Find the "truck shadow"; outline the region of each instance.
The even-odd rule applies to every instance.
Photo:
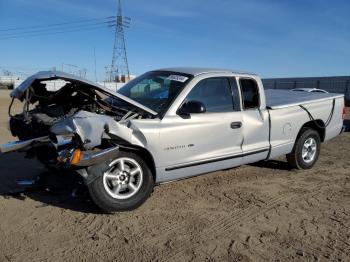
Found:
[[[345,128],[345,132],[350,132],[350,120],[349,119],[345,119],[344,122]]]
[[[292,170],[292,169],[287,162],[282,161],[278,160],[270,160],[266,161],[262,161],[250,164],[251,166],[263,168],[275,169],[280,170],[284,170],[288,171]]]
[[[23,200],[29,198],[41,203],[35,207],[38,208],[48,206],[54,206],[79,212],[100,214],[101,212],[95,204],[91,200],[86,187],[83,184],[79,175],[73,172],[59,172],[61,173],[46,170],[40,163],[32,159],[25,159],[23,154],[17,153],[12,153],[10,154],[0,154],[0,195],[6,198],[15,198],[19,200]],[[20,186],[17,183],[18,180],[29,181],[33,179],[37,181],[34,185]]]

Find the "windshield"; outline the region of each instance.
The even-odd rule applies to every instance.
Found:
[[[118,94],[119,93],[149,108],[158,113],[166,111],[177,96],[181,92],[184,87],[190,80],[192,76],[190,75],[172,72],[153,71],[144,74],[136,78],[128,83],[118,90]]]

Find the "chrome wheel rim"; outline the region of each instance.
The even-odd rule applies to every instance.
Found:
[[[304,143],[302,150],[302,157],[304,162],[306,163],[310,163],[314,161],[316,154],[317,148],[317,144],[315,139],[310,137]]]
[[[142,184],[143,178],[143,172],[140,165],[134,159],[128,158],[122,157],[124,158],[119,158],[111,162],[109,166],[110,167],[103,175],[103,184],[106,191],[111,197],[118,199],[127,199],[131,197],[137,193],[140,189]]]

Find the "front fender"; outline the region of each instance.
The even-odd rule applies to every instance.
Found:
[[[101,145],[102,138],[111,138],[111,136],[115,136],[121,138],[129,143],[143,147],[146,143],[144,136],[140,132],[137,128],[133,128],[133,125],[128,125],[128,123],[120,123],[115,121],[113,117],[98,114],[85,111],[79,111],[74,115],[53,125],[50,130],[54,135],[59,135],[78,134],[85,149],[91,149]]]

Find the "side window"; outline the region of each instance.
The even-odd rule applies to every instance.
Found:
[[[246,109],[250,109],[259,108],[260,104],[259,89],[257,84],[255,80],[251,79],[241,79],[239,80],[241,89],[242,96],[242,100],[243,108]]]
[[[234,108],[233,104],[232,95],[229,79],[227,78],[217,77],[219,78],[211,78],[205,79],[201,81],[191,90],[186,99],[186,101],[198,101],[203,103],[206,108],[206,112],[232,112]]]

